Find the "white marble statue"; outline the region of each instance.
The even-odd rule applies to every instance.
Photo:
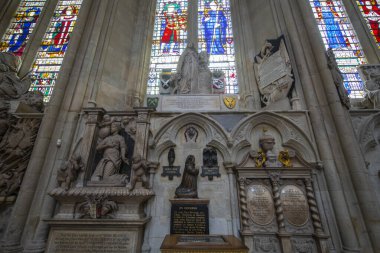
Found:
[[[212,80],[212,74],[208,66],[209,62],[209,57],[206,52],[202,52],[198,54],[192,42],[189,42],[186,48],[180,57],[177,66],[176,73],[171,77],[170,81],[174,87],[171,94],[211,94]]]

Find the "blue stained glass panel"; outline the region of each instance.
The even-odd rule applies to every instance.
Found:
[[[41,1],[22,0],[14,16],[11,21],[10,25],[7,30],[0,43],[0,51],[5,52],[11,52],[18,56],[22,56],[23,53],[36,24],[43,9],[46,1],[45,0]]]
[[[358,65],[367,63],[364,53],[345,11],[343,4],[340,0],[309,0],[321,34],[326,49],[332,48],[337,60],[338,66],[342,73],[344,78],[344,85],[348,93],[351,98],[360,98],[364,97],[364,90],[363,83],[356,69]]]
[[[236,72],[235,57],[234,42],[232,28],[232,24],[230,2],[229,0],[198,0],[198,26],[199,44],[198,42],[199,51],[206,51],[210,56],[210,67],[211,71],[218,69],[223,71],[225,74],[226,87],[225,88],[225,93],[237,94],[239,92]]]

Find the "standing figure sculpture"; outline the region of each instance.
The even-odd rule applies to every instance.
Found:
[[[175,197],[178,198],[198,198],[197,189],[197,178],[200,170],[195,167],[195,158],[193,155],[189,155],[186,160],[185,164],[185,168],[183,174],[182,180],[180,186],[176,189],[175,193]]]
[[[185,50],[180,57],[177,67],[176,78],[177,86],[176,84],[177,90],[177,94],[190,94],[193,88],[198,86],[198,55],[192,42],[189,42]]]
[[[118,174],[120,169],[121,163],[122,161],[127,164],[129,163],[126,155],[126,144],[124,139],[119,133],[121,127],[120,122],[113,122],[111,125],[111,135],[103,139],[96,147],[97,151],[103,151],[103,155],[102,158],[97,165],[91,179],[93,181],[99,181],[107,179],[112,179],[116,176],[122,176],[115,178],[119,178],[123,181],[123,176]]]

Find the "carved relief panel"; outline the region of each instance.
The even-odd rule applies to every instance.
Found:
[[[317,253],[325,251],[315,251],[319,249],[324,249],[328,238],[324,231],[315,197],[312,175],[313,166],[305,162],[290,150],[274,150],[275,142],[281,141],[265,130],[258,138],[259,149],[249,152],[236,169],[238,178],[241,227],[241,233],[248,247],[254,248],[256,252],[304,252]]]

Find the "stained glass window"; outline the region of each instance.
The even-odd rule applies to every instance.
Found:
[[[151,59],[147,93],[150,94],[159,94],[159,88],[160,82],[167,82],[171,75],[175,70],[180,56],[186,47],[187,33],[187,14],[188,4],[186,0],[177,1],[163,0],[157,0],[156,13],[154,26],[153,41],[151,52]]]
[[[365,19],[370,30],[373,35],[376,42],[379,48],[380,48],[380,26],[379,28],[380,22],[380,11],[379,0],[358,0],[356,1]]]
[[[82,2],[82,0],[60,0],[58,3],[46,33],[43,39],[42,44],[37,54],[32,70],[32,79],[34,80],[31,87],[31,90],[38,90],[43,93],[45,102],[48,102],[50,98],[62,63],[70,40],[70,36],[74,29]]]
[[[45,0],[41,1],[23,0],[20,4],[12,20],[10,25],[2,39],[0,43],[0,51],[5,52],[12,52],[16,55],[20,56],[22,55],[29,40],[30,35],[33,31],[41,13],[46,1]]]
[[[229,0],[198,0],[198,20],[199,50],[203,51],[207,51],[210,57],[210,67],[211,71],[216,70],[220,70],[224,72],[225,76],[226,87],[224,88],[225,93],[238,93],[237,77],[236,74],[235,59],[234,42],[233,38],[231,17],[230,2]],[[214,88],[221,88],[216,86],[219,84],[214,82]]]
[[[347,16],[344,6],[340,0],[309,0],[313,10],[315,18],[316,18],[321,35],[326,48],[331,48],[335,54],[338,65],[344,77],[344,85],[348,93],[351,98],[360,98],[364,96],[363,83],[358,73],[356,68],[359,64],[363,64],[367,63],[364,53],[350,22]]]

